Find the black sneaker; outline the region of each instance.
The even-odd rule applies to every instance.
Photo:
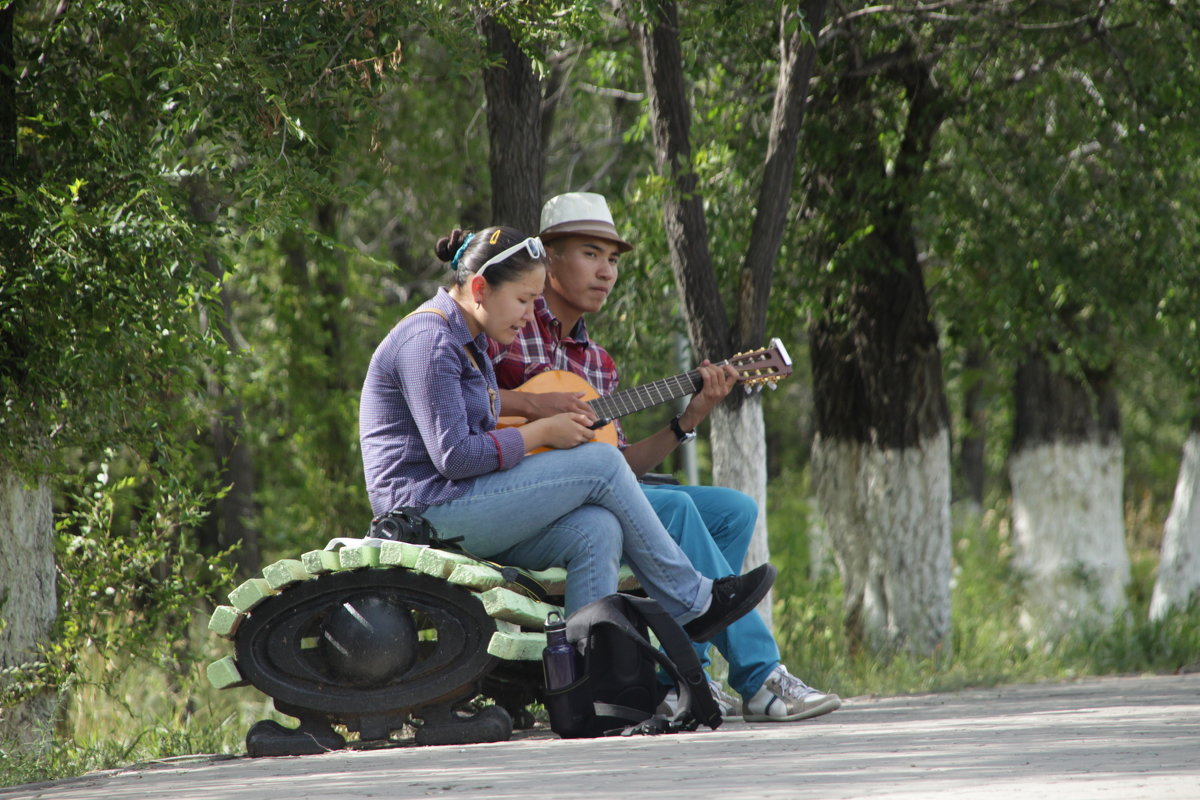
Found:
[[[777,573],[773,565],[766,563],[745,574],[721,578],[713,581],[712,600],[709,609],[699,617],[683,625],[685,631],[694,642],[708,642],[726,627],[753,609],[766,594],[772,585]]]

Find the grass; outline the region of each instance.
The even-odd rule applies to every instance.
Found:
[[[980,518],[959,521],[953,534],[951,645],[947,651],[923,658],[899,653],[888,658],[853,651],[842,627],[842,588],[835,569],[820,569],[808,547],[814,516],[805,482],[786,476],[772,487],[770,521],[772,559],[780,569],[774,609],[775,631],[786,665],[810,684],[847,696],[919,693],[1095,675],[1167,673],[1200,668],[1200,603],[1155,622],[1147,618],[1157,563],[1161,521],[1141,504],[1127,512],[1127,543],[1132,566],[1127,609],[1107,631],[1086,633],[1047,645],[1033,642],[1019,623],[1020,585],[1009,567],[1008,518],[992,509]]]
[[[189,630],[190,654],[165,664],[122,658],[106,658],[94,651],[84,654],[76,681],[60,695],[62,706],[61,720],[55,736],[30,749],[0,744],[0,786],[60,779],[90,772],[194,754],[244,753],[244,733],[259,719],[287,720],[274,709],[270,700],[250,687],[218,691],[209,686],[203,669],[210,662],[230,653],[231,646],[208,633],[206,626],[208,612],[199,610]]]
[[[852,652],[841,625],[842,597],[836,569],[816,569],[809,545],[814,517],[803,480],[785,476],[772,486],[770,517],[772,560],[781,568],[775,594],[774,624],[786,665],[811,684],[846,697],[948,691],[965,688],[1095,675],[1157,673],[1200,667],[1200,605],[1153,623],[1146,619],[1156,564],[1160,521],[1140,507],[1129,514],[1129,547],[1133,571],[1129,611],[1104,633],[1060,641],[1049,647],[1031,644],[1018,623],[1019,587],[1008,567],[1007,518],[996,510],[956,528],[953,549],[953,641],[948,651],[925,659],[900,654],[887,659]],[[65,695],[63,719],[55,740],[33,755],[0,746],[0,786],[36,782],[189,754],[243,753],[245,733],[257,719],[288,720],[274,711],[270,700],[250,687],[217,692],[204,677],[204,665],[230,652],[231,646],[206,631],[207,611],[199,611],[171,663],[152,663],[88,654],[76,682]]]

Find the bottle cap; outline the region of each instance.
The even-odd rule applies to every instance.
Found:
[[[546,630],[556,630],[565,628],[565,621],[558,611],[550,611],[547,615],[545,626]]]

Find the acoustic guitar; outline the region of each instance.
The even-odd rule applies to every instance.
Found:
[[[532,377],[514,391],[542,393],[553,392],[580,392],[598,417],[595,440],[617,446],[618,438],[614,419],[695,393],[704,384],[697,369],[604,396],[574,372],[563,370],[548,370]],[[738,370],[738,382],[744,386],[747,393],[760,390],[765,386],[774,389],[777,382],[792,373],[792,361],[780,339],[773,338],[767,348],[736,354],[717,366],[728,364]],[[501,417],[499,427],[517,427],[529,421],[522,417]],[[549,448],[541,448],[529,452],[542,452]]]

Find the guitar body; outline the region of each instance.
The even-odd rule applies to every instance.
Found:
[[[614,420],[622,416],[692,394],[700,389],[703,382],[697,371],[676,375],[603,397],[582,378],[572,372],[563,370],[549,370],[532,377],[514,391],[541,393],[562,392],[581,393],[582,399],[590,405],[599,419]],[[747,392],[767,386],[774,388],[777,381],[792,373],[792,361],[781,341],[773,338],[768,348],[736,354],[717,366],[730,365],[738,372],[738,382],[744,385]],[[595,440],[617,446],[618,438],[615,424],[611,422],[595,432]],[[515,427],[528,423],[524,417],[502,417],[498,422],[499,427]],[[530,453],[542,452],[549,448],[541,448]]]
[[[582,399],[586,402],[599,398],[599,393],[585,380],[572,372],[564,370],[548,370],[534,376],[514,391],[538,393],[560,392],[583,393]],[[595,440],[615,446],[619,443],[615,423],[611,423],[595,431]],[[518,427],[528,421],[522,417],[503,417],[498,422],[499,428]],[[544,452],[551,448],[540,448],[529,452],[534,453]]]

